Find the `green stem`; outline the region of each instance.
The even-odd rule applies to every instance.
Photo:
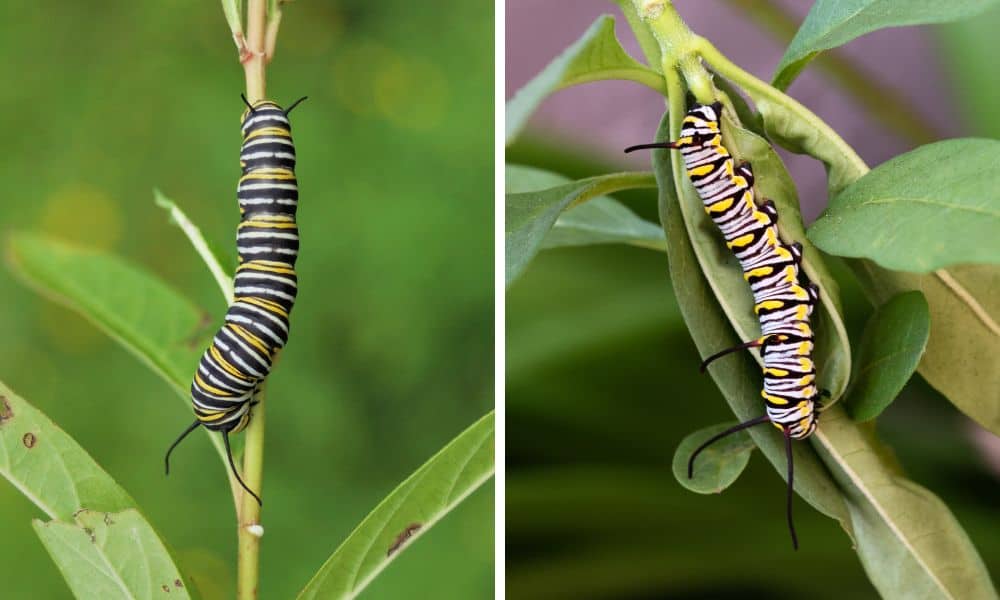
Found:
[[[699,53],[718,73],[746,91],[754,100],[762,114],[767,118],[768,102],[782,107],[802,122],[808,123],[816,133],[820,137],[833,149],[846,158],[859,177],[868,172],[869,168],[856,152],[826,123],[804,106],[794,99],[745,71],[730,61],[709,42],[701,38],[699,45]]]
[[[258,596],[260,539],[263,532],[260,523],[260,506],[252,496],[244,491],[241,496],[242,503],[238,511],[238,546],[237,599],[242,600],[255,600]],[[242,61],[245,73],[247,98],[251,104],[266,98],[265,73],[267,61],[267,16],[268,0],[247,0],[247,45],[249,49],[248,57]],[[255,397],[258,403],[253,407],[253,415],[246,429],[243,462],[243,478],[248,486],[262,496],[262,481],[265,415],[264,391],[262,383]],[[277,359],[277,355],[272,363],[272,369]]]
[[[665,77],[676,68],[680,69],[689,88],[699,102],[706,103],[712,102],[715,96],[711,76],[702,64],[697,52],[703,39],[691,32],[669,0],[632,0],[636,13],[659,44],[661,53],[661,69]]]
[[[260,538],[263,532],[260,522],[260,507],[255,498],[241,489],[242,504],[239,508],[237,596],[238,600],[255,600],[258,596]],[[243,478],[248,487],[262,496],[263,453],[265,424],[263,383],[254,398],[258,401],[253,410],[253,415],[245,431],[245,447],[243,457]]]

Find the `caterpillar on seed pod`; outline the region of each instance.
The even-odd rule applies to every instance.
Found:
[[[768,199],[758,205],[754,197],[754,177],[750,163],[737,164],[723,143],[720,125],[722,104],[714,103],[709,105],[693,104],[683,119],[679,138],[674,141],[638,145],[627,148],[625,152],[647,148],[666,148],[680,151],[689,177],[710,217],[720,230],[728,247],[737,259],[752,293],[761,330],[761,337],[709,356],[701,365],[702,373],[712,361],[732,352],[758,347],[762,355],[764,383],[762,393],[766,410],[764,415],[736,425],[708,439],[693,452],[688,463],[688,478],[692,477],[695,458],[709,445],[729,435],[762,423],[771,423],[783,433],[787,460],[787,489],[786,514],[793,547],[799,548],[792,516],[793,476],[792,441],[806,439],[817,429],[817,401],[821,394],[816,385],[816,372],[812,357],[814,334],[809,320],[819,296],[819,288],[808,280],[801,268],[802,246],[798,242],[788,243],[780,238],[777,227],[778,214],[774,203]]]
[[[224,322],[201,358],[191,384],[191,398],[196,419],[169,447],[165,459],[167,475],[171,451],[198,426],[221,432],[231,470],[240,485],[261,504],[261,498],[243,482],[235,465],[228,434],[241,432],[250,421],[257,391],[270,372],[275,356],[288,343],[289,317],[297,295],[297,276],[294,268],[299,249],[299,239],[296,218],[298,191],[295,171],[296,157],[288,115],[305,97],[298,100],[285,110],[271,100],[261,100],[252,104],[242,97],[247,107],[242,116],[241,177],[236,191],[241,217],[236,236],[239,262],[234,278],[234,298],[225,315]]]

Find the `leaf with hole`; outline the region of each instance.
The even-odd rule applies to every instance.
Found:
[[[135,509],[128,509],[121,512],[104,512],[84,510],[77,513],[70,522],[34,520],[34,529],[77,598],[89,598],[135,600],[158,598],[190,598],[187,585],[155,531]]]
[[[869,316],[855,361],[856,370],[846,402],[846,410],[855,421],[868,421],[878,416],[898,395],[917,367],[926,346],[930,331],[930,320],[927,302],[919,291],[899,293]]]
[[[355,598],[397,556],[491,477],[494,472],[494,414],[490,412],[455,438],[396,488],[367,516],[330,557],[298,596],[300,600],[320,598]]]
[[[0,383],[0,473],[29,500],[52,519],[71,520],[76,512],[83,509],[106,511],[117,511],[135,507],[135,502],[75,441],[41,412]]]
[[[623,49],[615,36],[615,19],[607,14],[597,19],[580,38],[564,51],[521,89],[506,103],[505,120],[505,140],[508,145],[516,138],[536,109],[547,96],[556,91],[571,86],[594,81],[613,79],[632,80],[662,92],[664,80],[660,74],[635,60]]]
[[[692,477],[688,477],[688,465],[693,453],[700,445],[711,437],[735,425],[734,421],[711,426],[691,433],[682,440],[675,451],[672,463],[673,474],[681,485],[691,491],[702,494],[719,493],[731,485],[745,469],[756,446],[746,431],[729,435],[711,444],[699,454],[693,464]]]

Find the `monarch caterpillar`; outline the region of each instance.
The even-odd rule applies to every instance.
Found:
[[[819,296],[819,288],[809,281],[801,269],[802,246],[798,242],[789,244],[780,239],[776,225],[778,216],[774,203],[768,199],[758,205],[754,199],[754,177],[749,163],[738,164],[722,143],[720,124],[722,104],[715,103],[708,105],[693,104],[683,120],[678,140],[628,147],[625,152],[646,148],[664,148],[680,150],[689,177],[703,202],[705,210],[719,228],[738,261],[754,297],[754,309],[760,323],[761,337],[714,354],[701,363],[701,372],[705,371],[709,363],[731,352],[758,347],[762,353],[764,382],[761,394],[767,407],[764,415],[732,427],[708,439],[693,452],[688,463],[688,478],[693,476],[694,461],[700,452],[719,439],[756,425],[770,422],[784,434],[787,460],[787,521],[794,549],[799,547],[792,517],[793,477],[792,441],[808,438],[816,430],[818,414],[816,403],[820,392],[817,388],[815,366],[811,356],[814,345],[810,317]]]
[[[164,461],[168,475],[170,453],[188,434],[201,425],[210,430],[221,432],[230,467],[239,484],[261,504],[261,499],[242,480],[235,466],[228,435],[242,431],[249,423],[258,387],[269,374],[276,354],[288,342],[289,316],[297,296],[297,278],[294,268],[299,248],[296,214],[298,199],[297,181],[294,172],[296,157],[288,115],[305,97],[285,109],[267,99],[251,104],[243,97],[247,107],[242,116],[241,177],[236,191],[241,217],[237,232],[238,267],[234,277],[234,298],[225,315],[224,323],[201,358],[191,384],[191,396],[196,419],[169,447]]]

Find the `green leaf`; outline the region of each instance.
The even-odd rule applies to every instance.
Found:
[[[154,189],[154,201],[156,205],[168,211],[171,222],[180,227],[200,257],[214,277],[222,292],[227,304],[231,304],[233,297],[233,277],[230,271],[222,266],[223,262],[217,250],[210,245],[199,229],[186,215],[175,202],[163,195],[158,189]]]
[[[850,512],[858,555],[868,576],[883,598],[998,598],[989,574],[967,535],[946,505],[930,491],[902,477],[885,456],[890,453],[876,441],[870,429],[852,422],[840,406],[824,412],[813,443],[844,492]]]
[[[611,243],[629,244],[661,251],[666,250],[665,239],[661,227],[639,217],[627,207],[610,197],[600,197],[566,211],[560,215],[553,227],[542,241],[541,249]]]
[[[811,118],[805,118],[793,111],[786,105],[751,92],[751,96],[762,116],[767,137],[791,152],[809,155],[824,163],[827,171],[829,195],[832,198],[849,185],[869,171],[868,166],[838,137],[841,144],[830,143],[830,135],[837,135],[824,123],[810,113]]]
[[[1000,139],[1000,111],[995,110],[1000,101],[1000,72],[990,60],[983,60],[983,56],[990,56],[996,49],[996,33],[1000,27],[1000,6],[976,18],[945,25],[937,29],[940,50],[944,64],[943,73],[948,77],[951,89],[949,95],[958,105],[950,113],[950,117],[955,119],[963,126],[963,130],[972,132],[976,135]]]
[[[832,200],[829,206],[809,230],[809,239],[826,252],[833,255],[868,258],[888,269],[923,273],[960,263],[1000,263],[1000,184],[1000,141],[981,139],[953,139],[922,146],[880,165],[856,181]]]
[[[506,284],[510,284],[523,270],[542,247],[542,242],[562,212],[571,206],[612,192],[635,188],[654,187],[655,181],[652,174],[628,172],[598,176],[541,189],[535,186],[554,184],[562,178],[557,175],[531,168],[508,165],[506,172],[505,245],[505,262]]]
[[[235,38],[238,32],[242,38],[243,32],[242,8],[243,0],[221,0],[224,13],[227,23]]]
[[[915,370],[925,349],[930,331],[930,320],[927,302],[920,292],[913,291],[896,295],[887,303],[877,308],[867,322],[855,363],[857,371],[846,402],[846,410],[855,421],[868,421],[878,416],[898,395]]]
[[[876,305],[886,303],[895,295],[905,291],[920,290],[929,304],[930,322],[930,337],[917,371],[934,387],[948,398],[957,408],[996,435],[1000,435],[1000,395],[983,391],[1000,389],[1000,298],[1000,267],[979,265],[959,266],[925,275],[885,270],[866,260],[853,260],[851,265],[869,299]]]
[[[703,272],[684,221],[682,205],[700,203],[697,193],[687,180],[681,163],[676,164],[684,184],[675,187],[671,151],[657,149],[653,154],[653,165],[659,184],[661,221],[664,225],[667,239],[670,275],[677,301],[699,353],[704,356],[740,343],[720,304],[723,299],[716,294]],[[765,411],[760,396],[762,380],[758,366],[746,352],[714,362],[709,372],[736,416],[742,422],[759,416]],[[847,509],[835,484],[809,444],[794,444],[793,451],[795,466],[795,490],[808,503],[824,514],[839,521],[846,531],[851,532]],[[786,469],[784,440],[773,427],[756,427],[748,430],[751,438],[779,473],[784,476]],[[730,254],[724,247],[714,253],[720,265],[707,267],[714,275],[729,271],[724,262]],[[669,134],[668,114],[664,119],[655,139],[672,139]],[[697,230],[697,235],[704,238],[718,235],[713,223]],[[674,125],[679,133],[683,110],[672,109],[678,116]],[[737,292],[741,297],[750,295],[749,289]],[[684,102],[682,93],[677,103]]]
[[[899,476],[883,458],[885,454],[863,427],[850,421],[841,406],[825,410],[810,443],[796,443],[793,447],[796,492],[823,513],[836,519],[853,538],[869,578],[884,597],[992,598],[996,595],[982,561],[947,507],[929,492]],[[660,181],[661,218],[666,228],[671,276],[679,304],[701,355],[735,345],[738,341],[719,309],[708,281],[704,278],[679,209],[683,203],[677,195],[695,194],[690,185],[674,186],[674,177],[666,151],[654,152],[654,168]],[[761,379],[755,364],[746,355],[730,357],[714,364],[710,372],[739,419],[744,420],[761,415],[764,407],[756,399]],[[749,429],[750,435],[780,473],[785,469],[780,436],[772,427]],[[667,126],[663,126],[658,139],[667,138]],[[670,127],[679,131],[680,117]],[[825,466],[817,462],[817,452]],[[673,105],[672,112],[683,114]]]
[[[780,61],[773,79],[773,86],[785,90],[811,60],[821,51],[839,46],[870,32],[890,27],[949,22],[976,15],[997,4],[997,0],[952,0],[948,2],[937,0],[817,0]]]
[[[21,232],[10,237],[7,256],[14,273],[42,295],[77,312],[116,341],[166,381],[190,411],[189,384],[194,370],[213,333],[211,317],[156,277],[112,255],[76,247],[56,240]],[[220,436],[208,435],[224,465],[228,465]]]
[[[691,491],[703,494],[719,493],[731,485],[746,468],[755,445],[748,433],[744,431],[726,436],[704,449],[698,456],[693,466],[693,477],[688,478],[688,464],[694,450],[711,437],[734,425],[734,421],[711,426],[694,432],[685,437],[678,446],[674,454],[672,465],[673,474],[681,485]]]
[[[135,506],[135,502],[75,441],[41,412],[0,383],[0,473],[28,499],[52,519],[71,520],[80,509],[107,511],[118,511]]]
[[[153,529],[135,509],[135,501],[76,442],[41,412],[0,383],[0,473],[29,500],[53,520],[46,523],[36,520],[33,526],[78,598],[142,598],[163,597],[162,585],[167,585],[173,597],[188,598],[185,583]]]
[[[598,18],[581,37],[564,51],[512,97],[506,104],[505,119],[505,140],[508,145],[515,139],[539,105],[551,93],[574,85],[602,80],[615,79],[631,80],[663,92],[663,79],[660,74],[636,61],[623,49],[615,36],[615,19],[608,14]]]
[[[103,512],[83,510],[76,514],[72,523],[53,521],[47,523],[37,520],[32,523],[35,530],[77,598],[123,599],[190,598],[187,587],[163,544],[152,528],[135,509],[128,509],[121,512]]]
[[[325,598],[355,598],[400,553],[491,477],[494,471],[494,415],[491,411],[455,438],[396,488],[372,511],[329,558],[299,595],[298,599]]]

